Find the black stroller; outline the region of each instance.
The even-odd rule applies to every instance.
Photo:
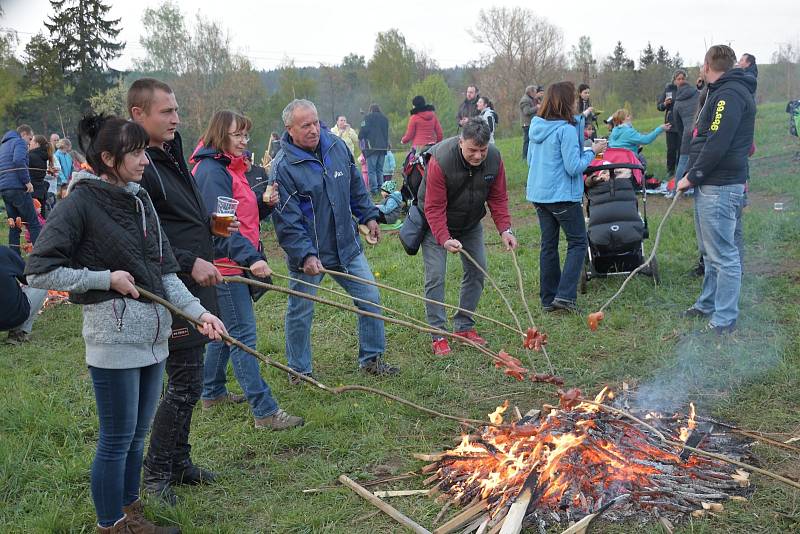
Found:
[[[626,162],[613,162],[603,161],[602,164],[593,164],[584,171],[586,179],[586,214],[588,243],[587,254],[579,285],[580,292],[585,294],[588,281],[593,278],[621,275],[627,275],[645,262],[643,240],[649,238],[646,208],[646,184],[644,179],[639,186],[634,175],[644,170],[641,164]],[[657,285],[661,282],[657,261],[655,256],[649,266],[639,272],[652,277]],[[643,215],[639,213],[636,192],[641,187]],[[602,173],[608,173],[608,180],[602,180]]]

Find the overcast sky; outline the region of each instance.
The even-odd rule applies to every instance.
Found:
[[[403,0],[392,2],[348,0],[318,2],[306,0],[241,0],[232,3],[208,0],[176,0],[190,25],[198,14],[217,20],[230,31],[234,47],[250,58],[256,68],[271,69],[288,58],[300,67],[339,63],[344,56],[353,52],[368,58],[372,55],[376,33],[397,27],[414,49],[424,51],[444,68],[478,59],[482,51],[466,31],[475,28],[481,7],[519,5],[531,8],[564,31],[565,52],[583,35],[591,36],[595,56],[604,57],[611,52],[617,40],[621,40],[629,55],[636,60],[649,40],[656,47],[663,44],[672,54],[678,50],[688,66],[699,63],[707,46],[716,43],[729,43],[740,56],[742,52],[754,53],[759,63],[768,62],[780,43],[800,43],[800,0],[674,0],[659,2],[644,0],[537,2]],[[127,44],[124,54],[110,66],[120,69],[131,68],[133,59],[144,55],[139,40],[141,33],[141,13],[145,8],[158,6],[162,0],[110,0],[112,17],[121,18],[121,37]],[[43,24],[50,12],[49,0],[0,0],[5,13],[0,22],[0,28],[17,30],[21,43],[20,50],[32,35],[44,28]],[[556,8],[539,11],[542,5],[552,5]]]

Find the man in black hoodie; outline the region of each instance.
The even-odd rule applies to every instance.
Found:
[[[213,264],[213,248],[210,222],[206,214],[205,206],[183,156],[181,138],[176,129],[180,122],[177,112],[178,106],[173,92],[169,85],[151,78],[143,78],[134,82],[129,89],[127,99],[129,115],[144,128],[150,137],[150,145],[146,150],[150,163],[145,169],[141,184],[148,192],[180,267],[179,277],[205,308],[216,314],[216,296],[214,285],[221,282],[221,275]],[[143,486],[145,491],[156,495],[172,505],[177,500],[171,486],[178,484],[194,485],[214,481],[214,474],[193,464],[190,455],[191,448],[188,439],[193,410],[202,392],[204,350],[209,338],[200,335],[194,327],[181,318],[173,317],[172,334],[169,341],[170,354],[166,366],[168,377],[167,389],[154,417],[150,445],[144,464]],[[240,402],[244,399],[231,395],[225,401]]]
[[[678,184],[678,190],[696,187],[695,204],[695,218],[698,241],[702,244],[705,270],[702,292],[695,303],[684,313],[689,316],[710,318],[705,330],[723,334],[733,332],[738,316],[738,303],[741,286],[741,262],[735,238],[736,227],[744,202],[745,181],[748,175],[748,156],[753,140],[756,108],[753,96],[756,85],[755,77],[733,67],[736,60],[734,51],[726,45],[713,45],[706,54],[702,71],[708,87],[707,97],[697,119],[697,136],[691,141],[687,171]]]
[[[389,145],[389,125],[388,118],[382,113],[378,104],[372,104],[369,109],[369,113],[365,117],[358,134],[359,140],[363,143],[362,150],[367,162],[369,181],[369,189],[371,194],[375,195],[379,194],[379,188],[383,181],[383,168],[385,156]]]

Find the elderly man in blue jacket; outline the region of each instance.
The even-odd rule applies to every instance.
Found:
[[[9,218],[14,219],[18,217],[26,224],[30,232],[31,244],[34,244],[40,232],[41,228],[37,215],[34,208],[32,196],[33,188],[30,178],[28,148],[34,134],[31,127],[23,124],[15,130],[8,131],[3,137],[0,143],[0,191]],[[9,229],[8,243],[20,255],[20,239],[21,229],[15,225]]]
[[[281,140],[281,150],[272,163],[271,174],[278,187],[280,201],[273,215],[278,241],[286,253],[292,280],[289,285],[291,289],[314,295],[317,289],[302,282],[319,285],[324,275],[323,269],[343,271],[367,280],[374,280],[370,267],[364,255],[354,220],[367,226],[373,239],[379,240],[378,211],[371,200],[350,151],[341,139],[320,128],[317,110],[312,101],[295,99],[288,104],[281,115],[287,129]],[[288,366],[303,374],[312,375],[311,332],[314,306],[313,301],[290,295],[285,320],[285,343]],[[385,338],[383,321],[361,315],[358,320],[359,350],[359,366],[364,373],[381,376],[398,374],[399,369],[384,362]],[[379,304],[380,296],[376,287],[336,276],[336,281],[353,297]],[[357,301],[358,309],[379,314],[379,308]],[[290,383],[296,384],[300,381],[290,376]]]

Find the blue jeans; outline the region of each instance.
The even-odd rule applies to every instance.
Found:
[[[35,243],[41,230],[41,226],[34,208],[31,194],[23,190],[2,190],[2,196],[8,216],[13,219],[19,217],[25,222],[30,233],[31,244]],[[21,255],[20,246],[20,240],[21,230],[15,227],[9,229],[8,243],[11,248]]]
[[[91,469],[91,491],[100,526],[109,527],[123,516],[122,508],[138,499],[145,437],[150,428],[161,390],[165,361],[147,367],[127,369],[108,369],[89,367],[89,371],[94,387],[99,423],[99,436],[96,454]]]
[[[314,302],[304,298],[290,295],[285,320],[285,347],[288,366],[301,373],[310,374],[312,369],[311,331],[314,309]],[[372,360],[382,355],[385,350],[385,339],[384,324],[382,320],[359,315],[358,320],[359,352],[359,365],[363,367]],[[335,281],[351,296],[380,304],[380,293],[376,287],[359,282],[334,276]],[[289,272],[293,280],[288,283],[290,289],[316,296],[317,289],[295,281],[300,280],[319,285],[323,278],[323,274],[312,276],[299,272]],[[344,272],[369,280],[375,280],[363,252],[342,268]],[[355,306],[364,311],[380,314],[380,309],[361,302],[354,302]]]
[[[540,265],[540,298],[544,306],[551,305],[554,298],[575,303],[577,296],[577,288],[587,249],[587,240],[582,205],[578,202],[559,202],[555,203],[534,203],[537,213],[541,234]],[[567,240],[567,252],[563,270],[561,270],[558,246],[560,229],[563,229]]]
[[[366,157],[370,192],[374,194],[378,192],[381,184],[383,183],[383,169],[385,156],[385,152],[375,152]]]
[[[278,409],[278,403],[274,398],[270,388],[260,374],[259,360],[236,346],[229,346],[219,340],[207,345],[204,364],[203,389],[201,398],[211,400],[227,394],[226,383],[226,370],[229,358],[232,364],[235,376],[241,387],[255,417],[260,418],[274,414]],[[236,283],[223,283],[216,286],[219,315],[230,335],[252,349],[256,349],[256,323],[253,305],[247,285]]]
[[[701,294],[693,306],[699,310],[711,315],[710,324],[723,327],[734,325],[738,317],[738,304],[741,286],[741,263],[739,249],[735,241],[735,234],[737,223],[740,219],[744,196],[744,184],[733,184],[724,186],[704,185],[696,188],[695,207],[698,237],[702,247],[705,266],[705,272]]]

